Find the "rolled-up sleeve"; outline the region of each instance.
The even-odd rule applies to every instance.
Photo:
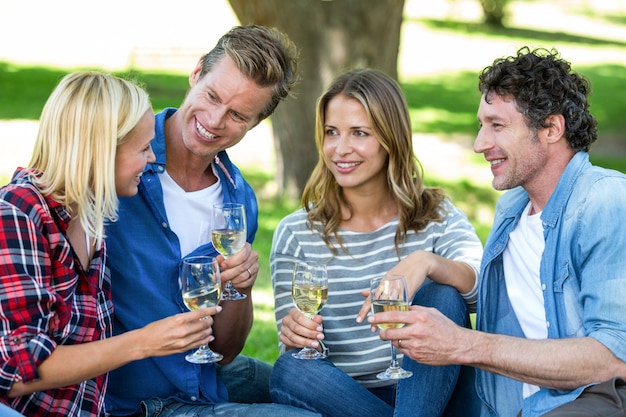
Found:
[[[565,314],[563,329],[564,336],[569,337],[579,323],[578,312],[571,305],[580,306],[583,312],[581,317],[585,335],[594,338],[611,350],[615,356],[626,362],[626,223],[620,220],[626,216],[626,180],[621,176],[608,176],[596,182],[589,189],[578,217],[579,221],[575,239],[572,239],[572,252],[577,263],[576,270],[566,276],[563,282],[557,281],[562,297],[560,308]],[[575,299],[576,291],[571,289],[573,285],[580,285],[579,300]],[[575,272],[579,272],[579,280],[575,279]]]
[[[2,201],[0,208],[0,391],[7,394],[14,381],[30,382],[38,378],[37,367],[49,356],[57,345],[49,334],[62,315],[65,305],[56,293],[49,289],[53,280],[50,273],[51,265],[47,251],[48,243],[41,232],[42,226],[16,207]]]

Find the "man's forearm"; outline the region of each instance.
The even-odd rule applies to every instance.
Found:
[[[617,376],[626,377],[626,363],[614,356],[611,351],[595,339],[587,337],[581,338],[532,340],[478,332],[474,332],[476,337],[473,342],[474,348],[470,350],[475,357],[467,357],[466,361],[479,368],[531,384],[556,389],[572,389],[592,383],[605,381]]]

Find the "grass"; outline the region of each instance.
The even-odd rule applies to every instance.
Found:
[[[402,79],[401,83],[406,95],[415,132],[435,134],[448,140],[458,137],[474,137],[477,128],[476,110],[479,97],[477,91],[477,73],[473,71],[444,72],[435,76]],[[254,247],[260,254],[260,270],[253,295],[255,308],[255,322],[243,353],[273,363],[278,356],[276,327],[274,323],[271,281],[269,274],[269,256],[273,231],[280,219],[298,207],[299,202],[281,200],[259,192],[260,215],[258,232]],[[37,66],[22,66],[0,61],[0,120],[21,119],[37,120],[47,97],[62,76],[80,68],[65,69]],[[626,83],[626,65],[616,64],[575,66],[574,68],[592,81],[591,109],[599,123],[600,142],[611,141],[626,150],[622,133],[626,130],[626,94],[622,94]],[[561,32],[550,33],[522,28],[504,29],[488,32],[483,25],[465,22],[421,19],[420,23],[435,31],[445,31],[482,40],[505,39],[516,44],[573,44],[591,49],[601,47],[621,48],[626,54],[626,44],[621,41],[601,39]],[[448,181],[426,175],[427,185],[444,187],[456,204],[466,212],[483,243],[489,231],[494,207],[499,194],[488,185],[476,184],[468,180]],[[167,106],[178,106],[186,93],[188,78],[183,74],[166,72],[133,70],[115,72],[120,76],[137,80],[149,91],[156,112]],[[591,158],[595,164],[626,172],[626,158],[611,152],[595,152],[592,147]],[[246,167],[241,167],[248,179],[256,190],[260,190],[273,181],[273,172],[260,171]],[[0,178],[0,184],[8,183],[8,178]],[[626,25],[626,19],[622,16],[619,22]]]
[[[0,61],[0,120],[23,119],[38,120],[44,104],[50,94],[60,79],[70,71],[85,70],[91,68],[78,68],[64,69],[41,66],[26,66]],[[188,86],[188,77],[179,73],[151,71],[142,72],[134,71],[118,71],[113,73],[124,78],[134,80],[140,84],[149,92],[154,109],[159,110],[169,106],[176,107],[181,103]]]

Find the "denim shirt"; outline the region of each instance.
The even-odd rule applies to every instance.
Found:
[[[155,116],[155,138],[151,144],[157,160],[147,166],[143,173],[137,196],[120,198],[119,219],[107,227],[107,244],[113,284],[113,301],[115,309],[113,331],[117,334],[142,327],[152,322],[169,316],[188,311],[183,303],[178,277],[181,254],[178,237],[170,228],[165,208],[159,174],[165,171],[165,146],[164,123],[177,109],[169,108]],[[187,362],[183,353],[162,357],[154,357],[130,363],[110,373],[109,388],[106,397],[106,411],[117,415],[131,414],[139,411],[140,401],[154,397],[165,399],[172,398],[191,403],[217,403],[227,401],[227,392],[222,383],[217,379],[215,366],[211,364],[198,365]],[[216,170],[221,180],[224,202],[243,202],[246,207],[248,232],[247,241],[253,242],[257,229],[258,206],[254,192],[228,157],[226,151],[218,153],[219,165]],[[212,244],[207,243],[186,256],[206,255],[218,256]]]
[[[592,166],[586,152],[578,152],[568,164],[541,215],[544,232],[545,246],[540,265],[540,276],[547,322],[548,338],[592,337],[604,345],[619,359],[626,361],[626,220],[626,176],[619,172]],[[519,187],[506,192],[498,202],[493,226],[485,246],[481,269],[477,315],[477,330],[520,337],[525,337],[508,298],[504,277],[502,255],[511,234],[530,199],[525,190]],[[514,416],[522,409],[523,417],[539,416],[578,397],[586,386],[569,391],[544,388],[522,401],[522,382],[481,370],[477,374],[477,390],[484,404],[482,416]]]

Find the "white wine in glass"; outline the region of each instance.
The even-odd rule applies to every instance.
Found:
[[[387,274],[382,277],[373,278],[371,281],[370,290],[371,309],[373,314],[388,311],[408,311],[408,293],[404,276],[391,274]],[[391,341],[391,365],[383,372],[377,374],[377,378],[382,380],[401,379],[411,377],[413,373],[402,368],[397,359],[396,348]],[[404,327],[404,323],[379,323],[378,327],[383,329]]]
[[[408,306],[406,302],[394,300],[377,300],[372,302],[372,311],[374,314],[383,312],[394,311],[408,311]],[[399,328],[405,325],[402,323],[379,323],[377,327],[384,329],[395,328]]]
[[[239,203],[226,203],[213,205],[212,242],[216,250],[226,258],[227,258],[241,251],[245,246],[247,234],[245,206]],[[232,285],[230,280],[225,284],[222,296],[222,300],[238,300],[245,299],[246,295],[238,292]]]
[[[299,262],[294,265],[292,280],[292,296],[294,304],[298,310],[306,316],[311,319],[325,306],[328,295],[328,276],[325,264],[313,262]],[[300,359],[320,359],[326,357],[325,353],[316,350],[308,346],[304,346],[300,351],[293,353],[294,357]]]
[[[192,311],[204,308],[219,305],[221,288],[219,288],[219,283],[211,288],[201,288],[189,291],[190,292],[183,293],[183,300],[185,305]]]
[[[242,231],[223,229],[212,229],[212,241],[217,251],[227,258],[242,250],[246,241],[246,232]]]
[[[183,301],[186,306],[191,310],[195,310],[218,305],[220,298],[221,286],[219,266],[216,258],[205,256],[198,256],[184,259],[181,269],[181,281]],[[195,351],[186,356],[186,360],[193,363],[208,363],[220,361],[224,356],[219,353],[213,352],[207,345],[203,345]]]

